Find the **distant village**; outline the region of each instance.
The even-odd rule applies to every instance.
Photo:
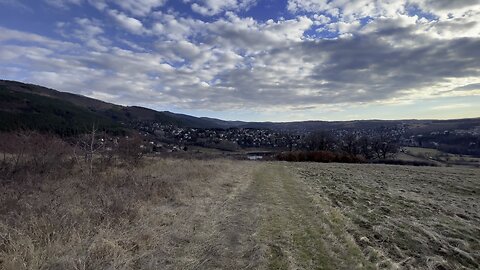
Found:
[[[308,132],[297,132],[277,131],[266,129],[234,128],[224,129],[209,129],[177,127],[173,125],[163,125],[159,123],[135,123],[134,128],[140,132],[153,152],[165,152],[186,151],[190,146],[195,146],[218,149],[224,151],[235,151],[240,149],[251,148],[261,149],[275,151],[292,151],[306,148],[306,139],[309,134]],[[474,127],[470,129],[458,130],[449,130],[429,132],[420,134],[411,134],[407,125],[399,124],[394,127],[356,130],[342,129],[329,130],[332,136],[340,140],[352,134],[356,137],[366,137],[371,138],[382,136],[390,138],[394,138],[398,145],[403,146],[437,148],[442,144],[450,143],[461,138],[469,138],[470,142],[461,142],[464,148],[473,149],[479,149],[480,127]]]
[[[217,149],[227,151],[234,151],[243,148],[263,148],[274,149],[291,150],[300,148],[306,135],[283,133],[285,132],[277,132],[266,129],[246,129],[240,128],[218,129],[185,128],[172,125],[162,125],[159,123],[137,123],[135,129],[140,131],[141,135],[148,139],[154,150],[159,152],[164,151],[170,152],[188,149],[188,146],[197,146]]]

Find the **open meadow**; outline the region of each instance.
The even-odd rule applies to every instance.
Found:
[[[0,270],[417,270],[480,270],[480,0],[41,0],[0,0]]]
[[[453,154],[440,151],[441,150],[434,149],[415,147],[404,147],[401,152],[395,157],[400,160],[413,161],[428,162],[436,166],[461,166],[480,167],[480,158],[474,156]]]
[[[116,165],[90,174],[74,168],[55,173],[23,175],[17,179],[1,179],[0,194],[0,269],[269,269],[478,269],[480,264],[480,170],[475,168],[418,167],[363,164],[327,164],[237,161],[220,159],[198,160],[153,158],[135,167]]]

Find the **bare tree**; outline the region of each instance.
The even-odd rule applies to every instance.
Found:
[[[360,152],[359,140],[358,136],[355,133],[351,132],[353,133],[349,133],[342,138],[341,147],[342,150],[347,153],[353,156],[357,156]]]
[[[94,157],[105,149],[105,143],[104,145],[105,137],[105,133],[99,135],[98,129],[96,128],[95,124],[92,124],[92,128],[88,133],[81,136],[79,138],[76,142],[74,149],[74,157],[79,164],[81,161],[80,155],[83,156],[83,160],[87,165],[89,174],[92,175],[93,173]]]
[[[368,160],[373,158],[374,156],[374,152],[372,148],[372,141],[369,137],[365,136],[362,136],[358,141],[359,146],[359,150],[361,154],[364,158]]]
[[[383,133],[373,139],[371,144],[372,148],[373,151],[378,159],[385,159],[389,157],[393,156],[398,153],[399,149],[399,147],[396,141],[393,137]]]
[[[333,135],[329,132],[325,131],[319,131],[312,133],[306,137],[306,145],[309,150],[314,151],[333,151],[335,148],[335,139]]]

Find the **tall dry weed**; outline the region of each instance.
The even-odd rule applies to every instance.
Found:
[[[188,205],[194,207],[193,199],[199,196],[211,199],[219,193],[211,190],[225,170],[231,163],[227,161],[207,161],[158,159],[148,161],[142,166],[137,167],[113,166],[87,177],[81,174],[66,175],[62,178],[54,177],[48,174],[35,174],[39,181],[9,181],[2,183],[0,194],[0,269],[161,269],[181,242],[175,235],[182,231],[176,218],[180,215],[189,219],[189,215],[181,214]]]

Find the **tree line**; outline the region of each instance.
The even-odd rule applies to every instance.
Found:
[[[353,163],[362,162],[370,160],[385,160],[393,158],[400,150],[397,137],[391,135],[386,132],[380,132],[376,135],[372,136],[360,135],[354,132],[350,132],[340,136],[335,136],[331,131],[318,131],[310,134],[305,137],[304,145],[296,151],[291,151],[278,155],[279,160],[294,161],[334,162],[346,162]]]

